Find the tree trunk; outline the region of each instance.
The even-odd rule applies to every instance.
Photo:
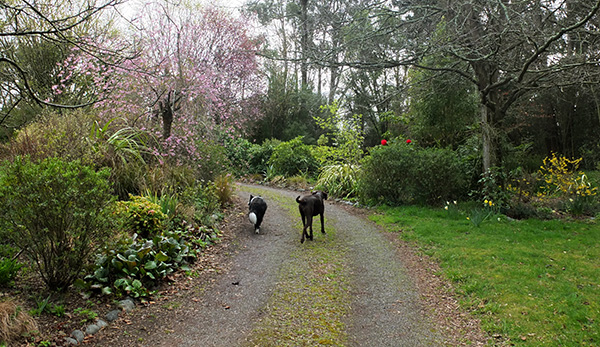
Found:
[[[164,140],[168,139],[171,135],[172,124],[173,120],[173,113],[171,108],[169,104],[166,107],[161,110],[161,114],[163,121],[163,140]]]
[[[157,115],[160,116],[163,122],[163,132],[162,136],[163,140],[168,139],[171,135],[172,129],[172,125],[174,118],[174,114],[179,108],[177,105],[181,97],[176,91],[169,91],[164,99],[158,102],[158,106]]]
[[[308,90],[308,48],[309,50],[308,43],[309,34],[308,23],[308,0],[300,0],[301,6],[301,70],[301,87],[302,91]]]
[[[481,108],[481,120],[482,142],[482,150],[483,172],[486,173],[495,165],[494,154],[494,147],[493,132],[492,125],[490,121],[490,116],[491,110],[487,106],[482,103]]]
[[[498,81],[499,75],[497,67],[493,64],[489,62],[482,61],[472,63],[473,68],[481,98],[481,117],[483,172],[486,173],[493,167],[502,165],[497,130],[500,121],[503,117],[498,113],[502,112],[499,106],[500,98],[500,92],[497,88],[487,89]]]

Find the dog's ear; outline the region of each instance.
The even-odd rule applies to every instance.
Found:
[[[251,193],[248,204],[250,204],[253,198],[253,196]]]
[[[322,192],[323,196],[323,199],[326,200],[327,200],[328,196],[329,195],[325,192]]]

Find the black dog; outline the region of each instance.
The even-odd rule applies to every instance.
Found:
[[[313,216],[320,215],[321,227],[321,232],[325,235],[324,222],[324,202],[327,198],[327,193],[320,191],[316,191],[309,195],[296,198],[296,201],[299,205],[299,210],[302,218],[303,226],[303,231],[301,241],[302,244],[305,240],[305,236],[311,240],[313,240],[313,227],[312,229]],[[308,227],[310,230],[310,235],[306,232]]]
[[[255,233],[259,234],[260,230],[260,226],[263,220],[265,213],[267,209],[267,205],[265,201],[262,197],[250,195],[249,204],[248,202],[249,208],[249,213],[248,215],[249,219],[253,224],[255,228]]]

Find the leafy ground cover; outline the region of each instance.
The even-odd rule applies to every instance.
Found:
[[[458,209],[450,210],[415,207],[383,208],[372,218],[403,239],[415,243],[427,254],[440,262],[442,275],[452,282],[463,306],[481,319],[483,329],[496,338],[498,342],[523,346],[591,346],[600,344],[600,246],[600,227],[595,220],[514,220],[495,215],[478,224],[472,222],[471,217]]]

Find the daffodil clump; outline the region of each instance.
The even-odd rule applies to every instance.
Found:
[[[480,227],[482,223],[494,215],[498,213],[498,209],[496,204],[491,200],[485,199],[483,202],[483,208],[476,208],[471,210],[470,214],[465,218],[468,220],[476,227]]]
[[[457,201],[455,200],[451,203],[450,201],[446,201],[446,206],[445,204],[444,209],[448,212],[448,216],[453,219],[458,219],[461,215],[461,213],[458,207]]]

